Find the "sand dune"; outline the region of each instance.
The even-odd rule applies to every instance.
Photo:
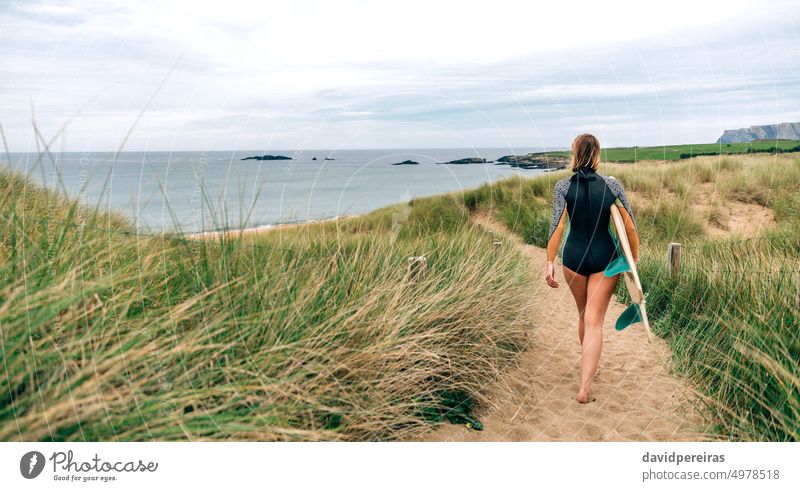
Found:
[[[530,258],[541,279],[532,295],[539,299],[541,307],[528,348],[520,357],[516,366],[505,373],[490,390],[488,396],[491,406],[476,414],[485,426],[484,431],[475,431],[460,425],[444,424],[419,439],[425,441],[666,441],[705,440],[699,397],[688,382],[669,372],[668,365],[670,353],[664,341],[656,336],[650,344],[640,323],[620,332],[613,330],[613,322],[625,307],[613,299],[605,319],[604,350],[591,394],[595,402],[580,405],[574,399],[578,389],[580,365],[580,349],[577,332],[577,309],[558,265],[555,272],[561,288],[551,289],[544,281],[546,258],[544,249],[527,245],[486,218],[478,218],[475,222],[508,240],[515,241]]]

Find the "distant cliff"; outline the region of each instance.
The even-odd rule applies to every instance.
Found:
[[[754,126],[732,130],[725,130],[723,134],[717,141],[717,143],[726,143],[749,142],[759,139],[779,139],[800,140],[800,122],[798,123],[784,123],[768,125]]]

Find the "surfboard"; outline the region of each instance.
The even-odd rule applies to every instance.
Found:
[[[621,330],[631,324],[641,322],[645,327],[649,342],[653,339],[646,311],[646,297],[643,291],[628,239],[624,221],[616,204],[612,204],[610,211],[613,224],[617,233],[618,246],[623,254],[609,264],[604,272],[605,276],[609,277],[619,274],[623,276],[626,286],[633,303],[621,314],[616,323],[617,330]]]

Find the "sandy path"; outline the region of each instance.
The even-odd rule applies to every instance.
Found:
[[[424,441],[602,441],[610,440],[663,441],[704,440],[698,397],[686,382],[669,373],[667,365],[670,353],[664,341],[654,336],[650,345],[640,323],[620,332],[613,330],[613,323],[624,307],[613,298],[605,319],[604,346],[599,370],[592,387],[592,403],[581,405],[574,400],[578,388],[580,349],[577,332],[577,309],[558,265],[555,273],[561,287],[552,290],[544,281],[546,258],[544,249],[527,245],[495,223],[480,217],[475,222],[507,240],[514,241],[529,257],[541,280],[532,294],[540,301],[541,308],[528,350],[521,355],[516,366],[505,373],[489,391],[490,408],[476,414],[485,427],[484,431],[469,430],[462,425],[445,424],[420,438]]]

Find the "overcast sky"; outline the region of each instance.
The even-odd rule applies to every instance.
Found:
[[[281,1],[260,9],[235,0],[175,2],[128,1],[0,2],[0,120],[12,151],[36,151],[31,116],[48,139],[71,120],[54,148],[75,151],[116,149],[142,114],[124,148],[132,150],[496,147],[567,146],[578,132],[594,132],[605,146],[714,142],[724,129],[800,120],[800,1],[749,1],[577,2],[483,1]]]

